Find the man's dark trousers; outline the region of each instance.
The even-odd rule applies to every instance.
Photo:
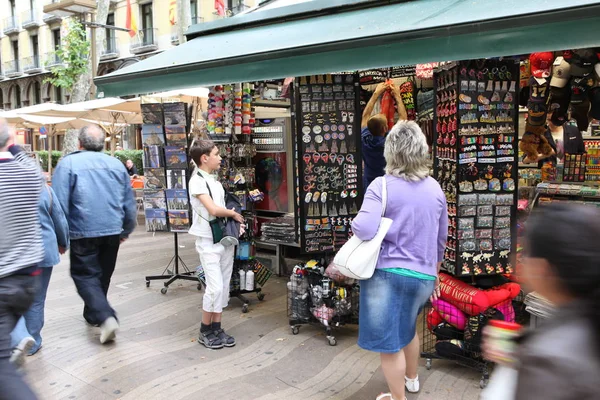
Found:
[[[70,250],[71,274],[78,292],[85,304],[83,315],[86,321],[93,325],[100,325],[110,317],[116,317],[116,313],[107,300],[107,295],[112,275],[114,271],[120,243],[120,235],[113,235],[93,238],[72,239]]]
[[[20,317],[28,310],[34,299],[35,291],[36,278],[29,275],[11,275],[6,277],[0,278],[0,400],[35,400],[36,397],[29,387],[25,384],[16,368],[9,361],[12,352],[10,335]]]

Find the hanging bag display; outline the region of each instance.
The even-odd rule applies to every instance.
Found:
[[[386,179],[384,175],[382,179],[382,189],[381,193],[382,203],[382,212],[378,230],[374,238],[370,240],[361,240],[355,235],[350,238],[342,247],[335,256],[333,263],[340,273],[346,276],[354,279],[363,280],[371,278],[375,270],[382,244],[384,238],[392,224],[392,219],[384,217],[387,205],[387,194]]]

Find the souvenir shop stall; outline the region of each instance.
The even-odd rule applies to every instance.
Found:
[[[481,355],[481,329],[491,318],[515,323],[516,315],[513,302],[521,292],[520,286],[506,277],[514,272],[514,254],[516,250],[516,227],[517,203],[519,60],[510,58],[477,60],[443,63],[437,67],[434,74],[435,104],[434,176],[440,183],[448,202],[449,228],[442,273],[440,277],[441,296],[426,307],[422,357],[426,358],[426,367],[431,368],[434,357],[452,359],[464,365],[478,369],[482,372],[481,387],[485,386],[489,377],[488,365]]]
[[[329,74],[295,78],[293,107],[296,116],[295,149],[296,215],[301,253],[313,260],[294,265],[288,285],[288,307],[289,323],[293,334],[298,334],[301,325],[314,322],[324,325],[328,342],[331,346],[338,343],[331,328],[358,322],[359,288],[357,282],[340,275],[329,263],[334,254],[352,236],[351,224],[359,209],[366,189],[362,184],[361,121],[364,109],[376,85],[383,82],[392,83],[399,89],[404,107],[410,120],[418,120],[426,127],[431,124],[434,102],[427,102],[426,97],[434,98],[431,86],[434,71],[426,66],[419,67],[419,95],[415,96],[417,88],[416,66],[402,66],[398,67],[341,74]],[[379,99],[371,115],[385,113],[391,129],[399,117],[397,107],[389,90]],[[426,92],[422,107],[416,108],[415,98]]]

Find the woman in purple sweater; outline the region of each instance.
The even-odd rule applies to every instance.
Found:
[[[420,391],[417,372],[419,353],[419,340],[416,330],[417,317],[428,298],[438,293],[438,272],[442,262],[446,243],[448,224],[446,199],[437,181],[429,177],[428,158],[428,147],[425,136],[415,122],[400,121],[390,130],[385,144],[386,176],[388,198],[385,216],[392,219],[393,223],[384,240],[376,270],[372,278],[361,282],[358,345],[364,349],[380,353],[382,369],[391,392],[380,395],[376,400],[405,400],[405,388],[410,392]],[[382,210],[382,178],[376,178],[368,188],[360,211],[352,224],[353,233],[362,240],[371,240],[377,232]]]

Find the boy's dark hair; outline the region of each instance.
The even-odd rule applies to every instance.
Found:
[[[596,343],[600,343],[600,248],[599,244],[600,232],[600,211],[594,207],[588,206],[580,206],[555,203],[543,207],[528,220],[527,231],[528,252],[530,256],[547,260],[561,281],[561,283],[570,295],[585,303],[584,310],[592,325],[597,339]],[[596,350],[600,353],[600,344]]]
[[[367,121],[367,126],[372,135],[377,136],[384,136],[388,131],[388,122],[386,116],[382,114],[378,114],[369,118],[368,123]]]
[[[199,168],[201,165],[201,157],[204,155],[209,155],[216,146],[216,144],[211,140],[200,140],[196,141],[189,151],[190,157],[195,163]]]

